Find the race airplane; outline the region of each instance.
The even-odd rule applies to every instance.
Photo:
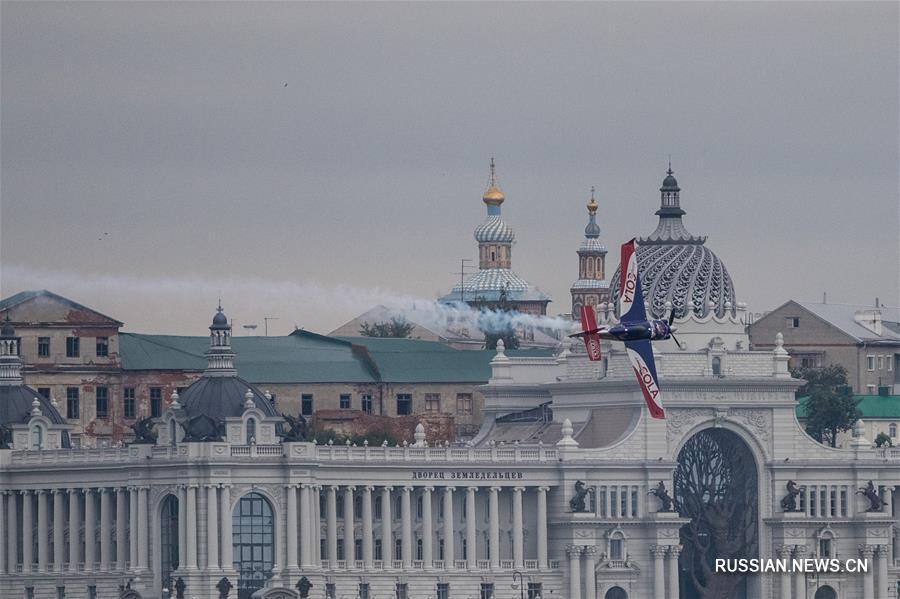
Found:
[[[601,361],[600,338],[624,342],[628,356],[640,386],[651,416],[658,419],[665,418],[651,345],[651,341],[672,339],[679,345],[673,334],[672,322],[674,318],[674,309],[670,314],[669,320],[648,320],[641,288],[634,238],[621,246],[619,304],[620,322],[612,326],[598,327],[593,307],[589,305],[581,306],[581,319],[582,331],[570,336],[583,338],[590,361]]]

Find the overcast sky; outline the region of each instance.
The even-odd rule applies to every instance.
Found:
[[[374,303],[395,294],[434,299],[458,281],[459,259],[476,257],[472,231],[486,216],[481,199],[493,155],[506,198],[502,215],[517,233],[513,269],[552,295],[551,313],[568,312],[590,187],[596,185],[602,238],[610,249],[610,274],[621,242],[653,231],[667,156],[671,153],[690,232],[703,234],[734,278],[737,296],[758,313],[790,299],[863,302],[898,301],[898,162],[898,3],[350,4],[346,3],[2,3],[2,213],[2,296],[33,288],[50,289],[122,320],[129,330],[203,335],[220,292],[227,313],[238,324],[269,322],[269,333],[286,333],[296,325],[325,333]]]

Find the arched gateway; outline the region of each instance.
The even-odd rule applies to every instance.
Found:
[[[715,559],[736,559],[754,557],[758,554],[758,471],[756,461],[748,444],[732,431],[720,428],[710,428],[698,432],[688,439],[680,451],[675,476],[675,504],[679,515],[691,521],[680,530],[680,542],[684,546],[679,561],[680,598],[685,599],[749,599],[747,577],[733,574],[715,573]]]

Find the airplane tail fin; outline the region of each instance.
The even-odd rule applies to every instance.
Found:
[[[600,341],[600,337],[597,331],[596,317],[592,306],[586,305],[581,307],[581,316],[582,332],[579,336],[583,338],[588,355],[590,361],[598,361],[602,359]]]

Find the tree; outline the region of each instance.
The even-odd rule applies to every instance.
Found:
[[[392,320],[385,322],[377,322],[370,324],[364,321],[359,331],[362,336],[372,337],[393,338],[408,338],[414,329],[414,325],[406,320],[403,316],[390,318]]]
[[[506,287],[500,293],[498,301],[494,309],[482,315],[481,320],[483,324],[481,328],[485,335],[485,349],[496,349],[497,341],[502,338],[506,349],[517,349],[519,345],[519,338],[513,326],[510,314],[515,311],[514,306],[509,302]]]
[[[757,554],[757,472],[754,458],[746,444],[732,432],[720,429],[706,429],[690,438],[679,453],[674,479],[674,502],[679,515],[690,520],[680,531],[680,540],[684,548],[680,560],[680,569],[685,580],[683,584],[687,597],[707,599],[734,599],[746,596],[746,576],[715,572],[715,559],[737,559],[753,557]]]
[[[859,401],[854,398],[848,384],[846,371],[842,366],[833,364],[822,368],[802,368],[792,371],[793,376],[806,380],[806,384],[795,392],[798,398],[805,396],[806,418],[806,432],[820,443],[836,447],[838,433],[850,430],[861,416],[858,406]]]
[[[890,436],[883,432],[880,432],[875,438],[874,443],[877,448],[882,448],[883,446],[892,447],[892,440]]]

